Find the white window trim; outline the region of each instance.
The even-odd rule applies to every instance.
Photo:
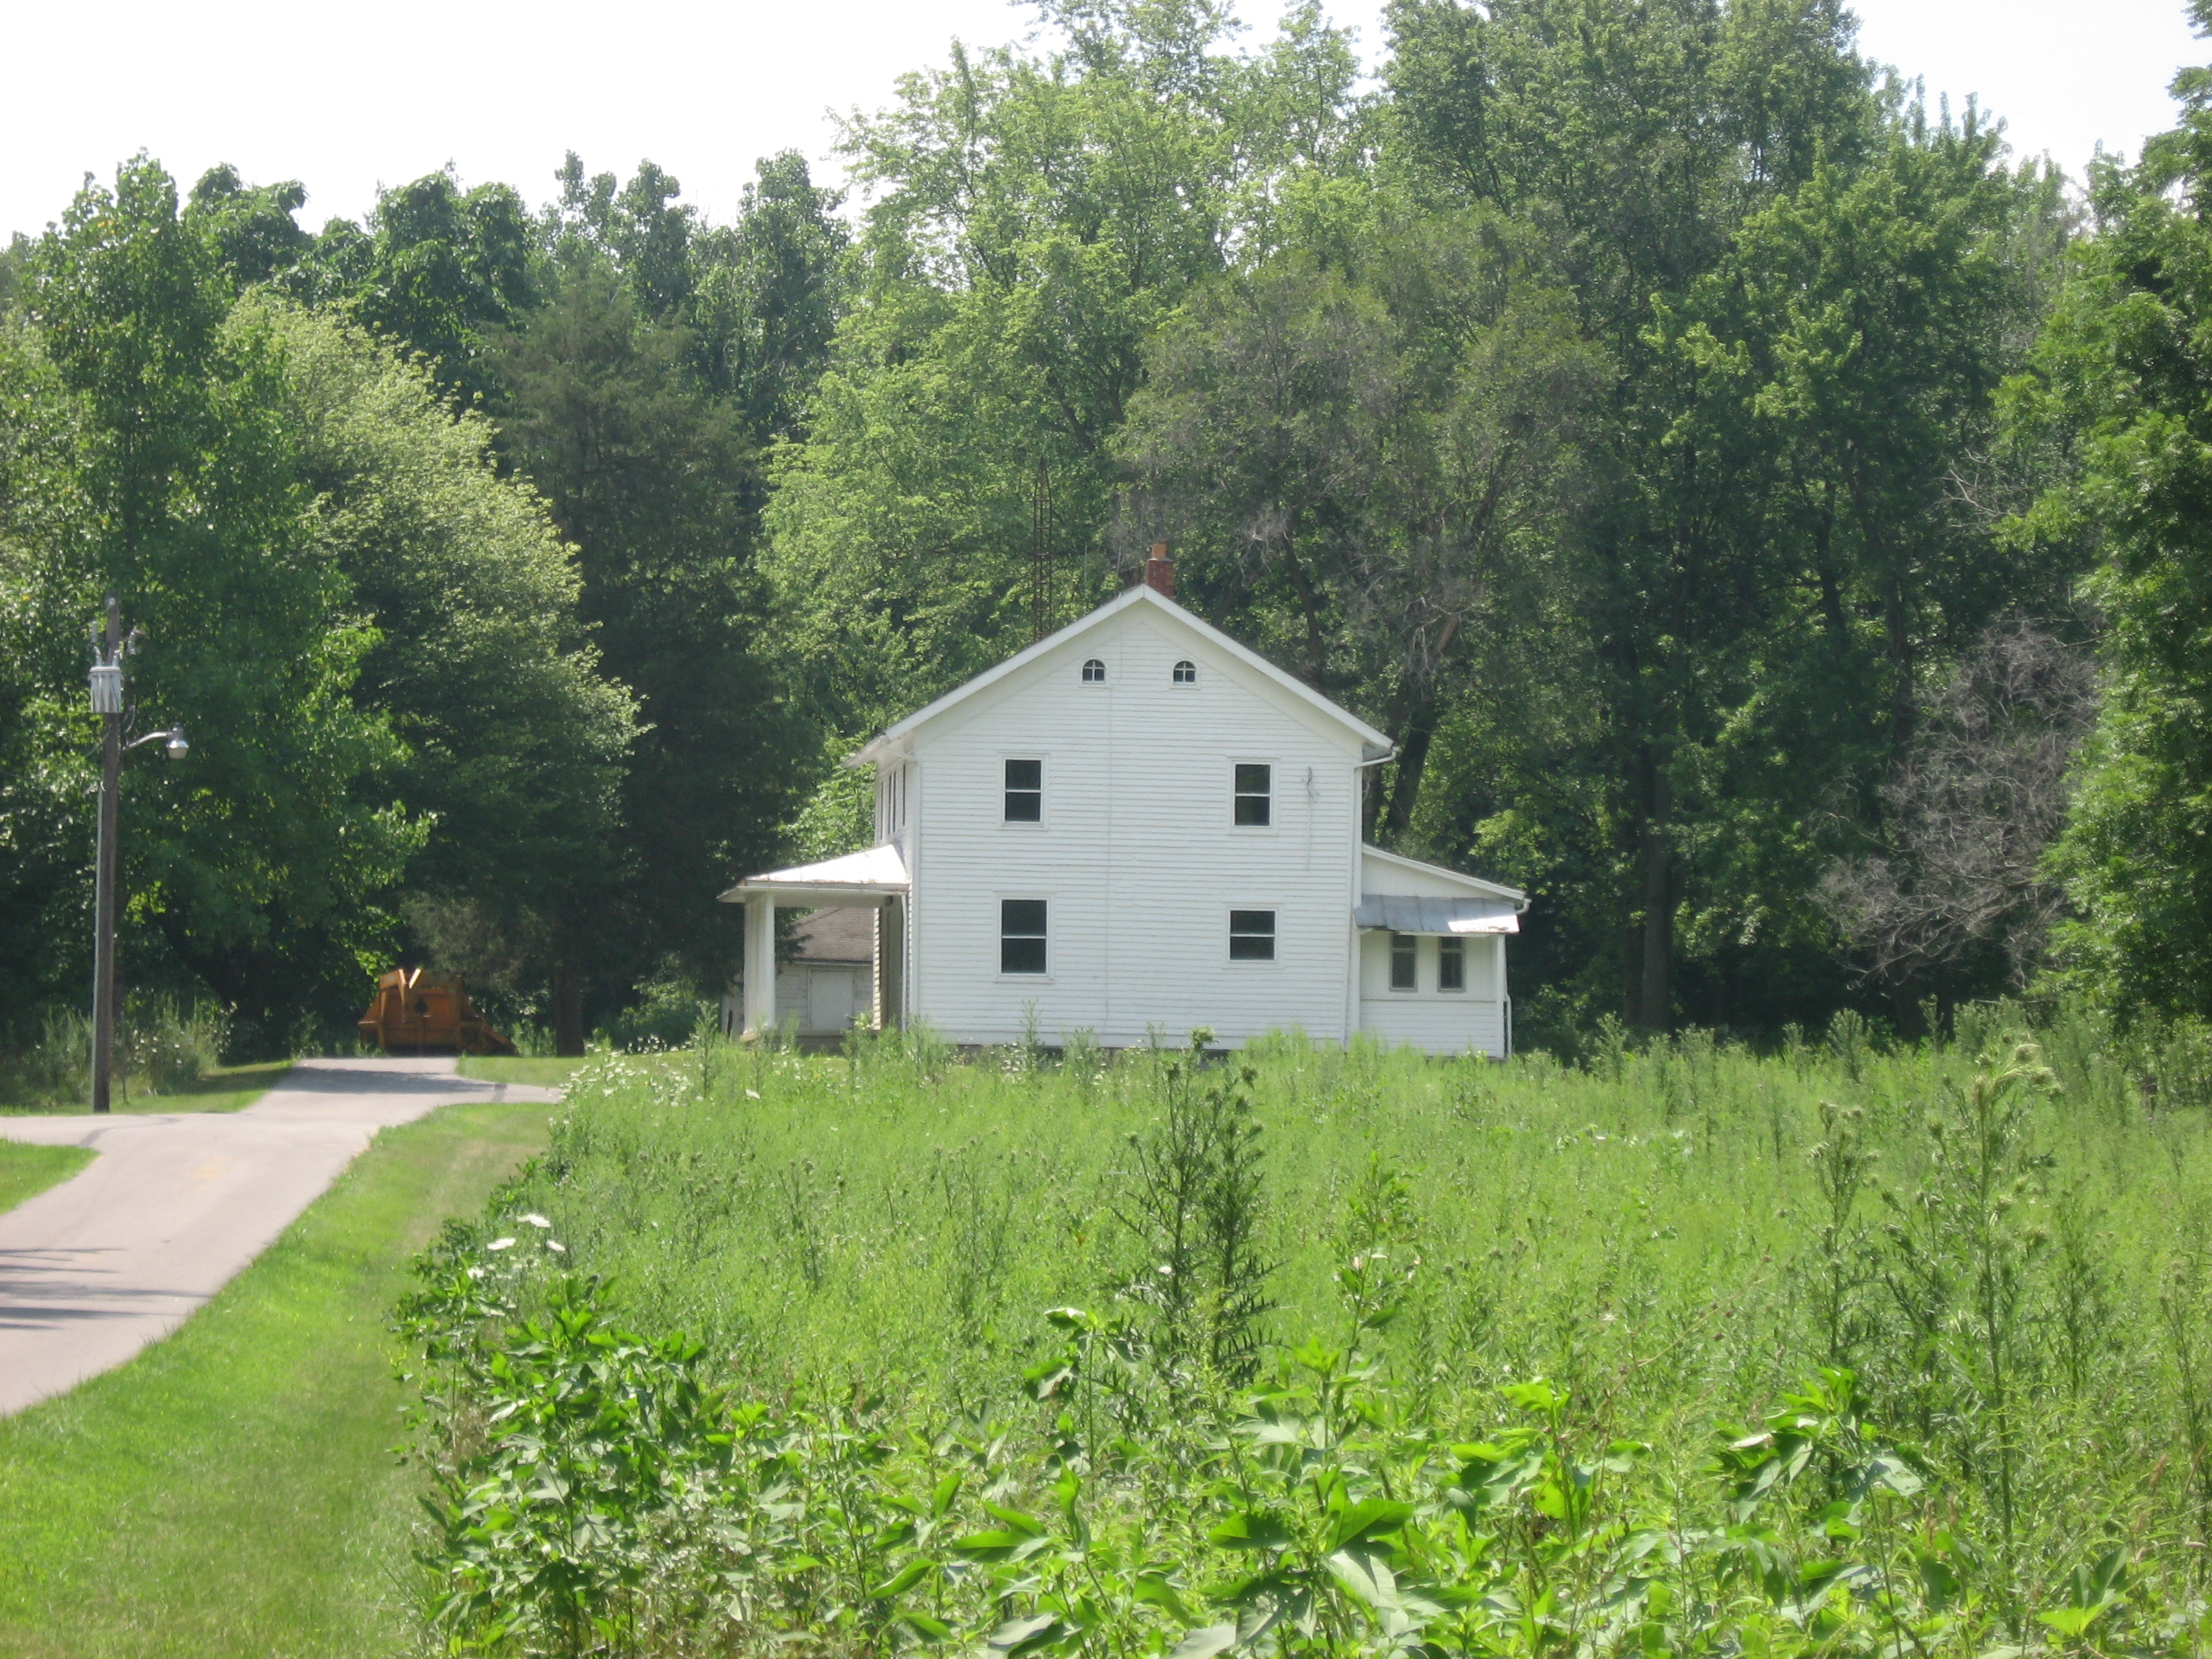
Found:
[[[1170,686],[1194,687],[1199,683],[1199,669],[1194,659],[1178,659],[1170,667]],[[1191,668],[1191,674],[1188,679],[1181,678],[1177,674],[1176,671],[1186,665]]]
[[[1033,750],[1004,750],[998,752],[997,779],[997,799],[1000,812],[996,823],[1000,830],[1030,835],[1044,831],[1049,826],[1051,794],[1050,781],[1051,767],[1049,756]],[[1007,792],[1005,782],[1006,762],[1012,760],[1036,760],[1040,767],[1040,817],[1033,822],[1010,820],[1005,816],[1005,798]]]
[[[1054,917],[1056,896],[1033,890],[1000,890],[993,895],[992,970],[1000,982],[1028,985],[1052,983],[1054,953]],[[1035,900],[1045,903],[1047,909],[1045,942],[1046,966],[1043,973],[1010,972],[1004,970],[1002,948],[1005,939],[1002,904],[1007,901]]]
[[[1111,685],[1114,671],[1109,661],[1102,654],[1083,658],[1078,667],[1079,686],[1090,687]],[[1093,661],[1100,665],[1101,673],[1099,678],[1092,679],[1085,672]]]
[[[1231,757],[1226,769],[1229,827],[1233,834],[1240,836],[1260,837],[1273,836],[1279,833],[1283,794],[1280,786],[1281,763],[1279,757],[1271,756],[1243,755]],[[1265,825],[1237,824],[1235,815],[1238,792],[1236,784],[1236,768],[1240,765],[1264,765],[1269,768],[1269,823]]]
[[[1285,908],[1280,901],[1239,902],[1224,904],[1221,910],[1221,935],[1224,964],[1238,972],[1279,970],[1284,965]],[[1276,951],[1271,958],[1261,960],[1237,958],[1230,954],[1233,912],[1262,910],[1271,913],[1276,921],[1273,936]]]

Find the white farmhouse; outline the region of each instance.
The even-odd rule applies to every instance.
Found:
[[[1174,603],[1172,567],[1157,549],[1141,584],[887,729],[848,763],[876,768],[876,845],[863,853],[750,878],[721,896],[746,906],[746,961],[773,958],[776,908],[867,908],[875,910],[874,1014],[884,1026],[921,1021],[958,1044],[1006,1044],[1031,1029],[1048,1044],[1085,1029],[1103,1047],[1134,1046],[1206,1025],[1230,1047],[1275,1030],[1342,1042],[1359,1030],[1437,1053],[1507,1054],[1511,1044],[1505,945],[1527,902],[1522,891],[1362,844],[1363,775],[1392,753],[1386,736]],[[780,974],[746,975],[741,1024],[748,1036],[776,1027]]]

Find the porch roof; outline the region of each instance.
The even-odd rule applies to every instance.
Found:
[[[1354,924],[1363,929],[1386,929],[1394,933],[1429,935],[1481,935],[1519,933],[1516,907],[1512,902],[1487,899],[1364,894],[1354,910]]]
[[[723,902],[743,902],[757,894],[787,908],[878,905],[909,891],[909,878],[901,852],[896,844],[887,843],[827,860],[750,876],[719,896]]]

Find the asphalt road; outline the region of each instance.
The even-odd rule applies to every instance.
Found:
[[[13,1413],[122,1363],[175,1328],[276,1237],[329,1185],[380,1129],[409,1121],[442,1104],[471,1101],[556,1101],[554,1091],[459,1078],[451,1059],[317,1060],[295,1066],[253,1106],[236,1113],[0,1117],[0,1138],[88,1147],[99,1155],[82,1173],[0,1215],[0,1416]]]

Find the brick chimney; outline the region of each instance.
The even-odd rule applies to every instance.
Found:
[[[1169,547],[1166,543],[1152,544],[1144,567],[1144,583],[1166,598],[1173,599],[1175,592],[1175,568],[1169,556]]]

